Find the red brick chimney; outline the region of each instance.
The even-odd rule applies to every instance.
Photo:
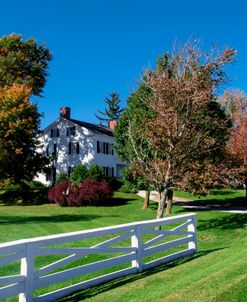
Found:
[[[112,120],[108,122],[108,128],[109,128],[113,130],[114,130],[114,129],[117,125],[117,121],[116,120]]]
[[[60,116],[64,118],[70,119],[70,114],[71,110],[70,107],[64,107],[60,108]]]

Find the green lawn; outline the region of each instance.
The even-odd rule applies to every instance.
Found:
[[[242,198],[245,196],[245,190],[211,190],[210,194],[206,196],[191,195],[189,192],[177,191],[175,192],[175,196],[178,197],[189,199],[202,203],[211,203],[209,202],[215,203],[215,202],[219,203],[223,205],[238,205],[247,206],[246,198]]]
[[[197,255],[170,264],[161,266],[146,272],[117,280],[95,288],[86,290],[62,301],[161,301],[223,301],[236,302],[247,301],[247,214],[233,214],[214,211],[197,211],[197,218],[199,247]],[[5,197],[1,199],[0,193],[0,221],[1,227],[0,242],[66,232],[112,225],[155,218],[157,203],[151,203],[150,209],[142,210],[142,199],[133,194],[116,193],[114,206],[97,207],[63,208],[50,204],[21,206],[8,204]],[[232,204],[239,201],[244,195],[244,191],[228,191],[220,192],[214,191],[212,196],[203,197],[199,200],[216,200]],[[181,214],[189,212],[178,206],[174,206],[172,214]],[[12,298],[7,301],[16,301]]]

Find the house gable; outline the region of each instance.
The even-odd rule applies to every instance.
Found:
[[[51,168],[55,171],[54,175],[57,176],[62,172],[71,173],[74,167],[80,163],[86,166],[89,166],[94,163],[102,167],[107,171],[111,171],[112,175],[107,176],[116,176],[117,166],[122,163],[118,160],[117,155],[113,150],[114,140],[112,129],[102,126],[80,121],[66,117],[60,116],[58,119],[44,129],[40,139],[43,146],[43,150],[48,156],[52,156],[52,164]],[[98,146],[103,146],[103,152],[99,151]],[[45,177],[44,175],[41,181],[45,183]],[[47,182],[54,181],[54,177]]]

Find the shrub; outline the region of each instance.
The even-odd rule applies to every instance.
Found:
[[[99,165],[93,164],[89,167],[88,172],[88,177],[89,179],[97,181],[101,181],[105,179],[104,171],[103,168],[98,166]]]
[[[80,164],[76,166],[70,178],[73,184],[73,186],[77,187],[83,181],[88,177],[88,171],[86,167],[84,165]]]
[[[29,188],[33,190],[47,188],[46,185],[45,185],[39,181],[31,180],[33,181],[24,181],[24,182]]]
[[[0,188],[5,188],[14,187],[13,182],[13,180],[9,178],[5,178],[7,179],[1,179],[0,182]]]
[[[119,192],[128,193],[137,193],[138,191],[138,189],[136,185],[128,181],[125,181],[123,185],[119,188]]]
[[[113,194],[113,191],[111,187],[107,181],[100,181],[100,182],[90,179],[86,179],[81,185],[79,189],[80,191],[80,196],[81,200],[84,205],[95,205],[103,203],[108,200],[112,198]]]
[[[99,182],[89,179],[87,179],[81,183],[79,187],[72,187],[72,183],[68,180],[66,180],[58,184],[57,184],[48,191],[48,199],[52,202],[54,202],[62,206],[67,206],[96,205],[101,204],[109,200],[113,195],[113,191],[111,187],[108,182],[104,181]]]
[[[66,172],[61,172],[56,180],[56,184],[58,184],[64,181],[69,179],[69,178]]]
[[[112,187],[113,191],[118,191],[123,184],[123,179],[118,178],[114,177],[109,177],[107,180],[107,181],[110,185]]]
[[[58,184],[57,184],[48,191],[48,197],[49,201],[54,202],[60,205],[61,206],[67,206],[68,204],[68,198],[70,194],[71,188],[71,182],[68,180],[66,180],[62,182]]]

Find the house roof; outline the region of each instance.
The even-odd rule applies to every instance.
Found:
[[[67,119],[70,121],[80,126],[90,130],[94,132],[95,133],[104,134],[109,136],[113,136],[113,133],[112,129],[105,127],[101,125],[97,125],[86,122],[81,121],[73,119]]]
[[[54,126],[60,119],[64,119],[69,121],[81,127],[83,127],[89,130],[90,130],[95,133],[103,134],[109,136],[113,137],[113,130],[107,127],[105,127],[101,125],[97,125],[86,122],[73,119],[69,118],[60,117],[60,118],[55,121],[51,124],[46,127],[42,132],[43,133],[49,129],[50,128]]]

